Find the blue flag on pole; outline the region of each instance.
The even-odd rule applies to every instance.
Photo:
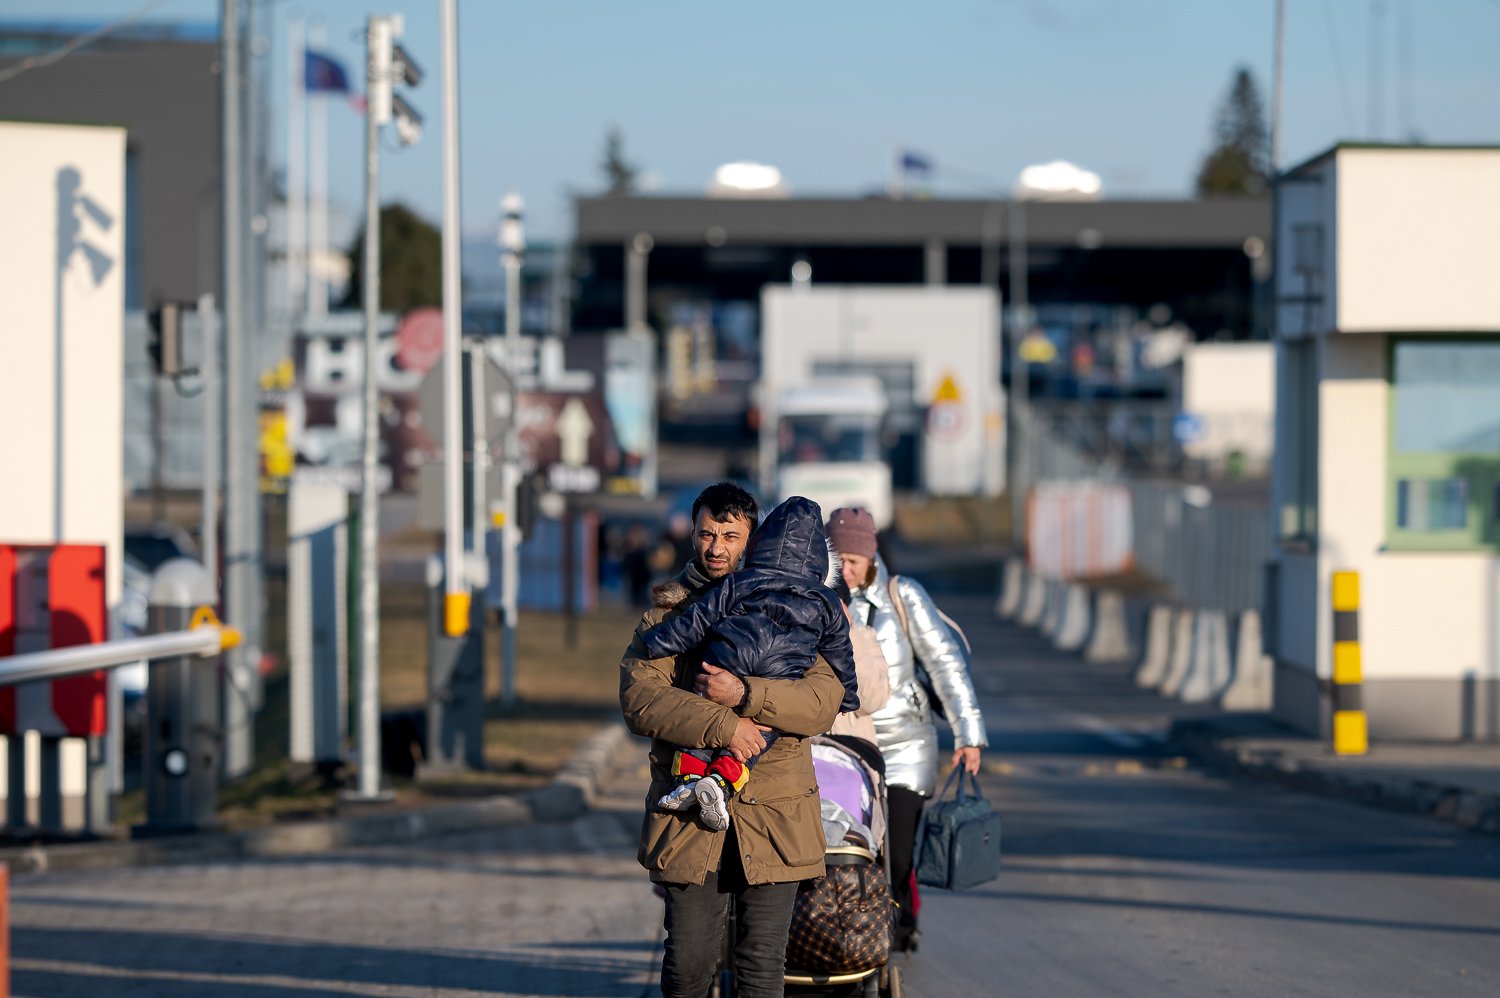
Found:
[[[910,151],[903,151],[900,160],[902,172],[926,174],[932,171],[932,162],[924,156]]]
[[[331,56],[308,49],[305,54],[304,78],[306,91],[310,93],[348,93],[350,89],[346,72],[342,65]]]

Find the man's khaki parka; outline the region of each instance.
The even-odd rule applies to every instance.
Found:
[[[704,828],[695,812],[673,813],[656,810],[655,801],[672,787],[671,765],[675,748],[727,748],[741,716],[776,729],[782,736],[758,759],[745,789],[728,803],[747,883],[751,885],[795,881],[822,876],[824,847],[818,792],[807,737],[827,730],[836,716],[845,688],[821,656],[800,680],[741,677],[749,694],[737,712],[694,694],[691,689],[702,659],[697,650],[673,657],[649,659],[640,635],[692,596],[680,583],[659,587],[656,606],[646,612],[621,663],[620,698],[624,719],[631,732],[651,738],[650,779],[638,858],[655,882],[701,885],[709,872],[718,869],[727,833]]]

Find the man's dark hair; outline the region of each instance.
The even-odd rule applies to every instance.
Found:
[[[753,529],[758,525],[759,507],[755,497],[734,482],[723,481],[705,488],[698,496],[692,506],[691,517],[695,524],[700,509],[707,509],[711,517],[720,521],[726,521],[735,517],[744,517]]]

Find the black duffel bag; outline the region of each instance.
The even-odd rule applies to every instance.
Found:
[[[918,882],[923,885],[950,890],[962,890],[997,879],[1000,869],[1001,827],[1000,816],[993,810],[980,789],[977,777],[958,766],[950,776],[936,800],[926,808],[918,834],[916,854],[916,870]],[[958,780],[957,794],[953,799],[944,799],[956,776]],[[972,793],[965,793],[965,775],[972,786]]]

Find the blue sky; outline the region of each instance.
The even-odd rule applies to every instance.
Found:
[[[737,4],[679,0],[459,0],[464,228],[471,238],[494,232],[501,193],[516,188],[528,198],[528,229],[538,237],[563,235],[569,227],[567,192],[598,189],[604,132],[620,127],[629,157],[661,192],[699,193],[718,163],[747,158],[779,166],[795,194],[861,194],[884,187],[894,148],[916,149],[939,165],[934,191],[963,195],[976,174],[1006,189],[1026,164],[1067,158],[1102,175],[1107,196],[1184,195],[1211,140],[1212,117],[1237,64],[1249,65],[1269,102],[1274,0],[768,0]],[[1288,0],[1283,161],[1296,162],[1341,139],[1404,139],[1413,132],[1429,142],[1500,142],[1500,0]],[[383,198],[404,200],[435,220],[440,206],[437,0],[406,0],[377,7],[406,14],[405,44],[429,75],[410,99],[429,119],[421,145],[384,158]],[[331,50],[356,77],[362,64],[362,26],[372,0],[277,0],[272,6],[276,113],[284,109],[284,25],[289,10],[324,18]],[[353,205],[360,198],[362,130],[351,109],[330,108],[331,186]],[[141,7],[135,0],[4,0],[4,17],[109,20]],[[216,21],[218,0],[167,0],[149,13],[153,20]],[[944,165],[962,171],[963,182],[943,180]],[[1384,86],[1371,88],[1375,52]]]

